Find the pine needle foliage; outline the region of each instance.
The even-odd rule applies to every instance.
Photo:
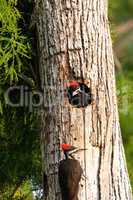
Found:
[[[17,5],[17,0],[7,0],[9,1],[4,0],[0,0],[0,83],[4,81],[5,82],[9,82],[18,81],[18,75],[25,67],[23,63],[24,59],[30,59],[30,44],[27,39],[21,32],[20,26],[19,28],[18,26],[18,22],[21,18],[21,14],[20,13],[15,6]]]

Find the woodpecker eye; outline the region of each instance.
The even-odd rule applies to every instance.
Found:
[[[91,90],[86,84],[79,82],[73,82],[75,81],[71,82],[67,85],[69,85],[67,88],[67,96],[70,104],[78,108],[85,107],[89,105],[90,103],[91,105],[92,99]]]

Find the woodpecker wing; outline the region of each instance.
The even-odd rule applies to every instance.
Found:
[[[59,180],[62,196],[62,200],[72,200],[76,199],[78,200],[78,192],[79,184],[82,174],[82,169],[79,162],[77,160],[73,159],[64,159],[66,160],[62,160],[59,165]]]

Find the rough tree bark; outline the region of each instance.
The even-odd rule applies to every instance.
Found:
[[[38,18],[37,25],[38,35],[40,71],[42,88],[44,91],[44,105],[42,109],[42,136],[41,140],[43,160],[43,169],[47,177],[49,190],[44,189],[48,196],[47,197],[48,200],[61,200],[60,191],[57,173],[59,160],[63,157],[60,148],[60,143],[66,142],[78,147],[87,149],[76,154],[75,158],[79,160],[84,171],[85,177],[80,182],[79,200],[132,200],[130,185],[125,160],[122,142],[118,115],[116,95],[115,80],[114,65],[108,19],[107,14],[107,0],[35,0],[35,6],[36,14]],[[70,105],[68,101],[64,96],[63,89],[64,83],[68,80],[77,80],[86,83],[91,88],[93,96],[93,103],[84,109],[76,108]]]

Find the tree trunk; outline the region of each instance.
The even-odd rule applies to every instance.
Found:
[[[44,89],[44,104],[42,108],[42,141],[43,169],[45,173],[45,181],[44,186],[45,198],[49,200],[61,200],[60,189],[58,182],[58,163],[63,157],[60,147],[60,143],[68,143],[77,147],[87,149],[76,153],[75,158],[79,160],[85,176],[81,180],[79,192],[79,200],[128,200],[132,200],[130,185],[125,160],[122,142],[118,115],[116,95],[115,80],[114,65],[108,19],[107,16],[107,1],[105,0],[44,0],[36,0],[35,5],[36,15],[38,15],[37,25],[39,45],[40,69],[42,89]],[[93,98],[93,102],[85,108],[76,108],[70,104],[64,94],[64,83],[70,80],[76,80],[84,83],[91,88]],[[46,178],[47,176],[48,190],[46,186]]]

